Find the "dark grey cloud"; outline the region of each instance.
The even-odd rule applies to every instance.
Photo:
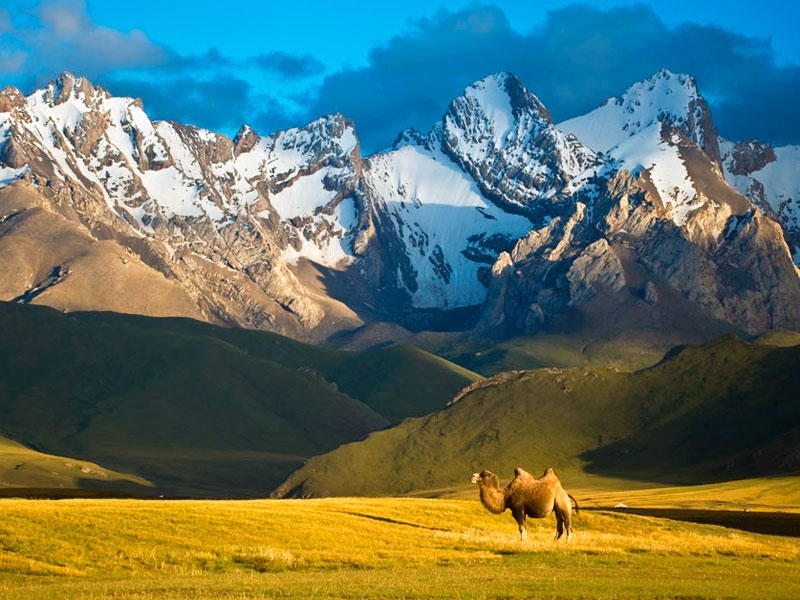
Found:
[[[173,77],[161,80],[131,79],[114,79],[103,83],[114,95],[140,97],[150,118],[172,120],[187,124],[195,124],[211,130],[231,133],[247,120],[252,111],[252,92],[250,84],[244,80],[231,76],[221,76],[208,80],[198,80],[192,77]]]
[[[308,54],[299,56],[282,52],[272,52],[255,56],[251,60],[255,66],[269,73],[276,74],[288,79],[301,79],[324,72],[324,65],[316,58]]]
[[[332,112],[341,112],[354,120],[365,150],[389,145],[400,130],[412,126],[425,130],[441,117],[449,101],[475,80],[493,72],[513,69],[520,61],[509,64],[509,59],[522,49],[521,38],[511,27],[503,12],[495,7],[486,6],[456,13],[442,12],[434,18],[418,21],[410,31],[372,50],[366,67],[336,72],[326,77],[315,98],[310,102],[308,116]]]
[[[224,55],[217,48],[213,47],[201,54],[189,55],[182,55],[172,52],[168,53],[170,58],[157,67],[167,72],[200,71],[213,71],[223,69],[232,69],[238,67],[238,62]]]
[[[418,21],[405,33],[372,50],[366,67],[340,71],[327,76],[308,106],[307,117],[337,110],[354,119],[365,149],[375,149],[389,144],[399,131],[409,126],[425,130],[441,117],[450,101],[472,82],[496,71],[511,70],[548,106],[557,121],[589,111],[610,96],[622,93],[629,85],[663,68],[692,74],[709,101],[720,132],[733,139],[758,137],[779,143],[800,142],[800,78],[797,65],[778,66],[768,41],[739,35],[714,26],[689,24],[668,28],[653,10],[643,5],[601,10],[576,5],[550,12],[542,26],[525,34],[513,29],[501,9],[491,5],[476,5],[459,12],[443,11],[432,18]]]

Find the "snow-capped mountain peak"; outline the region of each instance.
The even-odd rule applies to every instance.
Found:
[[[485,195],[501,206],[536,213],[541,201],[551,202],[564,197],[569,181],[598,163],[595,153],[573,138],[569,137],[554,126],[549,111],[513,74],[504,72],[483,79],[468,87],[462,95],[451,103],[441,124],[441,145],[443,152],[474,178]]]
[[[617,231],[632,250],[638,242],[649,244],[635,250],[659,281],[668,276],[689,243],[698,262],[718,243],[750,249],[764,260],[786,260],[769,222],[755,215],[749,202],[719,182],[718,160],[709,161],[717,141],[707,108],[692,77],[661,71],[585,116],[557,127],[543,104],[510,72],[494,74],[469,85],[428,132],[403,131],[391,149],[363,158],[353,123],[340,114],[325,115],[305,125],[263,136],[245,124],[234,138],[173,121],[151,121],[139,100],[115,97],[81,77],[65,73],[43,89],[26,96],[11,87],[0,92],[0,188],[14,186],[2,199],[22,190],[40,198],[36,202],[103,240],[113,239],[165,279],[182,288],[208,319],[293,333],[360,325],[361,305],[391,321],[394,310],[445,309],[479,304],[505,284],[496,278],[505,273],[521,279],[510,288],[507,322],[534,327],[573,303],[585,302],[604,285],[619,293],[625,286],[624,252],[617,257]],[[696,271],[708,274],[703,305],[719,317],[759,328],[773,306],[753,304],[752,313],[741,318],[735,306],[720,306],[712,289],[717,282],[713,267],[684,270],[670,283],[693,298]],[[69,272],[66,258],[52,264],[8,266],[16,273],[31,273],[10,298],[39,288],[39,273]],[[758,298],[795,297],[783,278],[784,264],[774,281],[758,285]],[[541,256],[559,268],[526,277]],[[788,309],[776,323],[800,323],[800,316]],[[492,268],[499,256],[512,257],[514,268]],[[305,261],[317,264],[326,282],[316,277]],[[83,310],[108,309],[108,305],[76,304]],[[739,159],[736,172],[759,166]],[[71,275],[52,284],[68,291]],[[757,232],[773,244],[758,246]]]
[[[680,130],[687,138],[701,147],[711,159],[718,163],[720,157],[716,133],[707,104],[699,92],[695,79],[687,74],[679,74],[663,69],[648,78],[632,85],[620,96],[610,98],[602,105],[588,114],[559,123],[558,127],[563,131],[574,134],[585,144],[597,151],[606,153],[629,138],[658,123]]]
[[[503,72],[479,80],[465,89],[463,95],[451,102],[443,121],[445,137],[453,141],[453,145],[475,158],[516,143],[521,139],[552,124],[550,114],[541,102],[511,73]]]
[[[678,226],[686,225],[692,213],[703,206],[706,200],[692,173],[693,169],[705,169],[693,157],[691,148],[699,147],[717,168],[720,163],[720,153],[715,130],[708,107],[691,76],[662,69],[649,78],[631,85],[621,96],[611,98],[588,114],[559,123],[559,128],[574,135],[581,141],[604,155],[612,170],[625,169],[637,175],[643,171],[655,190],[670,219]]]
[[[498,149],[503,147],[506,143],[527,133],[527,129],[533,126],[545,127],[553,122],[549,112],[534,94],[528,91],[519,79],[509,72],[502,72],[482,79],[467,87],[463,95],[452,102],[444,119],[445,130],[454,134],[463,133],[476,140],[491,139],[491,147]]]
[[[88,102],[98,93],[104,96],[109,96],[108,92],[99,87],[95,88],[89,80],[84,77],[74,75],[70,72],[66,71],[60,74],[56,79],[49,83],[43,91],[44,99],[52,106],[61,104],[72,99]]]

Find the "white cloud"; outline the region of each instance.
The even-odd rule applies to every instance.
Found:
[[[87,13],[85,1],[77,0],[50,0],[40,4],[32,10],[28,18],[34,20],[23,27],[13,28],[10,16],[6,10],[0,8],[0,34],[4,28],[13,35],[16,48],[0,54],[0,72],[13,73],[24,71],[39,82],[52,78],[63,70],[69,70],[91,78],[119,68],[147,67],[161,65],[169,60],[169,53],[164,47],[149,40],[144,32],[137,30],[123,32],[95,24]]]

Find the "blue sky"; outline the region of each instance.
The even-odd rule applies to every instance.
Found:
[[[662,67],[693,74],[709,102],[720,133],[733,139],[760,138],[777,143],[800,143],[800,9],[796,2],[705,2],[678,0],[580,2],[437,2],[413,0],[402,2],[231,2],[221,6],[219,2],[146,0],[130,3],[89,0],[6,0],[0,9],[0,83],[17,85],[27,92],[65,70],[83,74],[117,94],[141,97],[151,117],[186,121],[231,135],[246,121],[262,133],[301,124],[327,112],[340,112],[353,119],[366,152],[389,145],[400,130],[412,126],[425,131],[442,115],[449,101],[471,82],[495,71],[512,70],[550,108],[556,121],[580,114]]]

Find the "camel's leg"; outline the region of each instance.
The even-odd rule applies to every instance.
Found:
[[[554,539],[557,541],[561,538],[564,532],[564,520],[561,512],[557,507],[555,513],[556,514],[557,526],[557,531]]]
[[[554,508],[557,519],[557,527],[556,540],[562,537],[563,534],[566,533],[566,540],[569,541],[572,533],[571,518],[571,504],[568,495],[563,490],[557,497]]]
[[[525,512],[523,507],[519,507],[515,508],[512,508],[512,513],[515,520],[517,521],[521,538],[521,542],[525,540],[527,536],[526,517]]]

